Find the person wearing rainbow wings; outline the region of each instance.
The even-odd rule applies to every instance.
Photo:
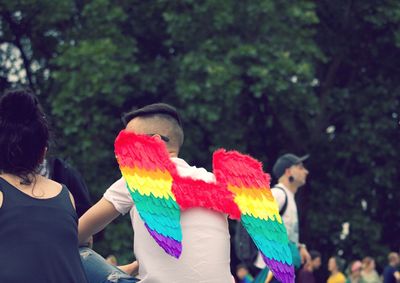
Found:
[[[281,282],[288,283],[294,282],[294,271],[285,228],[279,214],[278,207],[269,188],[269,175],[263,172],[261,163],[249,156],[233,151],[217,150],[213,156],[213,174],[204,169],[191,166],[178,156],[183,140],[182,124],[178,114],[174,108],[166,104],[152,104],[131,112],[124,116],[126,127],[118,136],[115,142],[115,152],[123,177],[111,186],[100,201],[81,217],[79,225],[79,235],[81,241],[102,229],[121,213],[130,213],[134,232],[134,250],[139,263],[139,277],[142,282],[201,282],[205,280],[211,283],[234,282],[230,269],[230,246],[227,218],[240,219],[261,252],[263,258],[267,265]]]

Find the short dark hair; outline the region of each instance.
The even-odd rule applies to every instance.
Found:
[[[343,271],[345,266],[345,260],[338,256],[333,256],[334,259],[336,263],[336,265],[339,271]]]
[[[321,258],[321,254],[320,252],[315,250],[311,250],[309,253],[311,257],[312,261],[313,260],[317,258]]]
[[[6,91],[4,95],[0,98],[0,170],[5,173],[16,175],[27,181],[29,174],[33,174],[42,160],[44,151],[49,142],[49,127],[38,100],[29,89],[17,89]]]
[[[143,107],[138,109],[132,110],[129,112],[123,114],[121,119],[125,126],[133,119],[137,117],[154,115],[158,114],[162,114],[167,115],[171,117],[176,120],[179,126],[183,129],[182,122],[182,121],[175,107],[165,103],[155,103],[153,104],[147,105]]]

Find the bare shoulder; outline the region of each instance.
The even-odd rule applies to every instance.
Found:
[[[62,184],[50,179],[44,177],[40,177],[42,178],[41,183],[42,181],[42,187],[46,190],[46,194],[50,197],[58,195],[61,191],[63,186]],[[73,207],[76,209],[75,201],[73,196],[70,191],[68,191],[69,197]]]
[[[39,176],[36,181],[36,185],[41,188],[45,191],[46,195],[53,196],[51,195],[56,195],[61,192],[62,188],[62,184],[42,176]]]
[[[39,176],[37,180],[37,184],[39,184],[39,183],[44,186],[49,187],[57,188],[61,189],[62,185],[62,184],[55,181],[42,176]]]

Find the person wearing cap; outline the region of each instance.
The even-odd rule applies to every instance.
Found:
[[[273,167],[272,172],[274,176],[278,181],[278,184],[272,187],[271,191],[278,205],[280,214],[286,228],[289,241],[289,246],[292,252],[293,262],[296,269],[300,268],[301,264],[305,264],[311,261],[311,257],[307,249],[305,244],[299,243],[299,226],[297,206],[294,197],[300,187],[306,183],[306,178],[309,173],[302,162],[308,159],[309,155],[307,155],[300,157],[290,153],[286,153],[278,158]],[[260,252],[255,262],[255,266],[263,270],[256,279],[262,276],[266,276],[266,282],[279,282],[272,278],[272,273],[270,272],[266,275],[265,265],[262,260]]]
[[[273,195],[278,204],[281,216],[287,230],[289,241],[297,244],[299,248],[302,262],[310,260],[310,256],[304,244],[299,244],[299,226],[297,206],[294,197],[300,187],[305,185],[307,176],[309,173],[303,163],[309,156],[307,155],[300,157],[290,153],[287,153],[278,158],[273,167],[272,171],[274,175],[278,180],[278,184],[271,189]]]
[[[170,256],[161,249],[151,236],[139,214],[127,188],[125,180],[121,178],[109,187],[104,194],[102,199],[84,214],[79,221],[79,238],[81,242],[102,229],[110,222],[121,214],[129,213],[132,221],[132,227],[134,231],[134,252],[139,264],[138,276],[141,283],[166,282],[184,283],[191,282],[226,283],[235,282],[230,270],[230,237],[228,227],[227,215],[202,208],[192,208],[181,212],[180,222],[183,236],[182,243],[183,248],[182,253],[178,259]],[[181,120],[175,108],[167,104],[157,103],[129,112],[122,117],[127,131],[152,136],[163,141],[167,147],[171,160],[176,166],[179,176],[210,182],[216,181],[214,175],[204,169],[191,166],[184,160],[178,157],[184,138]]]

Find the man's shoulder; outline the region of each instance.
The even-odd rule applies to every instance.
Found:
[[[126,180],[121,176],[120,178],[113,182],[115,183],[111,184],[107,190],[111,190],[123,188],[126,188]]]
[[[107,196],[116,194],[121,195],[121,194],[125,194],[128,196],[129,196],[129,192],[127,189],[127,184],[125,179],[123,178],[125,177],[121,177],[112,184],[107,188],[104,194],[104,196]]]
[[[396,271],[396,268],[389,265],[388,265],[384,267],[383,274],[390,274]]]
[[[180,158],[175,157],[170,159],[175,163],[178,173],[181,177],[189,177],[195,180],[202,180],[206,182],[213,182],[215,181],[215,177],[213,173],[207,171],[205,168],[193,166],[188,164],[185,160]]]
[[[346,276],[341,272],[340,272],[338,273],[337,274],[337,279],[342,280],[346,280]]]
[[[345,282],[346,278],[343,273],[339,272],[333,275],[329,275],[331,276],[328,278],[328,283]]]
[[[278,183],[274,185],[270,188],[272,189],[277,190],[284,192],[288,192],[289,191],[287,187],[286,189],[286,186],[281,183]]]
[[[272,187],[271,186],[271,191],[275,198],[276,197],[285,197],[287,194],[285,187],[280,185],[281,184],[277,184]]]

